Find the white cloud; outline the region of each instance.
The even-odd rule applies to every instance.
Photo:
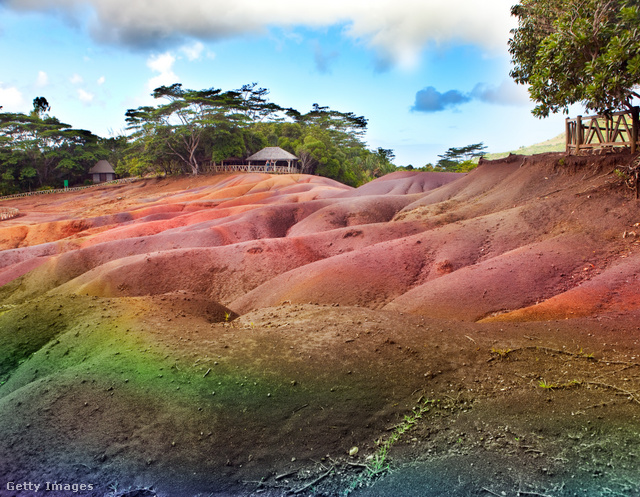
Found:
[[[40,88],[47,86],[49,82],[48,75],[47,73],[43,71],[39,71],[38,74],[36,81],[36,86]]]
[[[80,88],[77,91],[78,96],[79,100],[83,102],[84,103],[88,103],[92,102],[94,98],[94,94],[91,93],[86,91],[85,90]]]
[[[84,80],[83,79],[81,76],[76,73],[69,78],[69,81],[73,84],[82,84]]]
[[[518,84],[511,80],[505,80],[498,86],[491,86],[486,84],[480,83],[475,86],[471,93],[473,97],[486,103],[502,105],[527,105],[531,103],[528,92],[526,87]]]
[[[163,73],[170,72],[175,61],[175,57],[169,52],[165,52],[167,53],[152,55],[147,61],[147,66],[151,69],[156,72]]]
[[[0,81],[0,106],[3,106],[2,112],[19,112],[24,110],[25,100],[20,90],[15,87],[6,87]]]
[[[510,29],[516,22],[509,16],[513,0],[411,0],[324,0],[320,2],[301,2],[297,0],[236,0],[232,2],[192,0],[155,0],[151,10],[148,2],[137,2],[129,0],[65,0],[56,3],[67,16],[75,16],[80,23],[92,17],[91,33],[100,41],[139,47],[156,47],[175,43],[186,38],[204,39],[221,39],[267,31],[271,27],[290,28],[299,26],[314,28],[343,25],[346,36],[375,50],[381,60],[409,67],[415,64],[422,50],[431,44],[454,42],[475,44],[489,51],[499,50],[505,52]],[[35,10],[51,10],[51,0],[4,0],[7,7]],[[88,4],[93,7],[94,16],[87,16],[83,7]]]
[[[187,56],[188,60],[193,61],[200,59],[205,48],[203,43],[198,41],[190,45],[184,45],[179,49]]]
[[[178,76],[173,72],[173,65],[176,59],[174,55],[167,51],[166,53],[153,55],[147,60],[147,65],[152,71],[160,73],[147,81],[147,89],[151,91],[159,87],[164,85],[168,86],[175,83],[179,80]]]
[[[104,76],[100,76],[102,77],[98,78],[97,83],[99,85],[103,85],[105,83],[106,79]]]
[[[506,50],[506,43],[512,23],[510,15],[511,0],[493,0],[481,2],[474,0],[449,0],[445,2],[438,0],[421,0],[395,1],[379,0],[372,3],[370,7],[356,13],[345,31],[353,38],[361,40],[377,51],[382,58],[404,67],[411,67],[415,65],[422,50],[432,44],[439,45],[452,42],[473,44],[482,47],[487,51]]]

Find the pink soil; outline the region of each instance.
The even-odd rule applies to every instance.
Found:
[[[0,320],[16,328],[1,345],[29,352],[12,377],[0,411],[8,413],[21,394],[31,406],[5,425],[0,448],[23,445],[5,476],[51,461],[37,452],[40,442],[79,435],[66,425],[83,411],[76,398],[94,402],[89,446],[107,462],[103,470],[91,462],[95,478],[105,483],[115,474],[132,485],[141,485],[142,475],[162,484],[170,496],[172,474],[195,496],[218,484],[216,495],[281,495],[291,490],[309,496],[312,482],[332,467],[338,472],[316,482],[323,495],[342,495],[346,487],[336,483],[337,474],[352,475],[369,464],[371,455],[416,405],[428,398],[444,401],[394,452],[398,460],[414,464],[382,481],[379,491],[353,488],[355,495],[426,495],[424,460],[452,479],[440,483],[449,495],[479,495],[510,479],[504,465],[529,476],[530,487],[505,487],[505,494],[530,489],[530,495],[564,495],[549,473],[565,474],[559,461],[576,456],[568,467],[588,467],[590,474],[575,472],[565,488],[579,494],[578,484],[602,466],[580,439],[564,440],[565,428],[606,430],[617,423],[634,425],[640,376],[637,325],[640,308],[640,205],[613,171],[631,160],[625,153],[595,158],[547,154],[486,162],[467,175],[402,171],[353,189],[319,176],[246,174],[143,181],[79,193],[14,200],[3,205],[20,209],[21,217],[0,223]],[[229,357],[229,371],[259,371],[267,377],[305,384],[279,405],[255,400],[256,418],[237,418],[236,404],[214,415],[228,416],[227,429],[213,435],[217,447],[231,447],[227,452],[203,450],[199,424],[206,416],[185,403],[178,414],[128,405],[123,393],[110,394],[109,385],[78,384],[73,374],[93,349],[83,341],[84,321],[114,332],[113,345],[130,336],[158,344],[157,356],[176,364],[176,374],[206,375],[204,361]],[[48,350],[70,364],[64,376],[43,378]],[[134,439],[110,421],[141,418]],[[165,443],[176,433],[190,442],[173,451]],[[55,423],[62,433],[24,427]],[[40,328],[32,312],[47,316],[51,324]],[[452,488],[472,473],[479,483]],[[65,334],[65,349],[54,342],[58,328]],[[361,456],[346,456],[351,446],[360,446]],[[120,451],[136,463],[128,471]],[[608,447],[603,453],[609,462],[617,449]],[[555,382],[549,390],[537,386],[542,380]],[[615,471],[626,471],[627,453]],[[29,335],[27,322],[43,336]],[[174,414],[187,428],[173,425]],[[293,465],[292,455],[307,466]],[[211,323],[235,317],[234,323]]]
[[[176,290],[200,291],[242,313],[287,301],[366,306],[447,319],[525,319],[575,312],[582,316],[602,307],[637,309],[633,277],[639,236],[622,237],[639,219],[622,195],[611,193],[615,178],[610,172],[618,159],[574,159],[563,167],[557,165],[556,155],[533,158],[512,157],[483,165],[468,175],[399,171],[354,190],[321,177],[244,175],[174,180],[152,180],[90,193],[62,195],[45,204],[41,197],[11,201],[25,216],[3,223],[0,234],[4,250],[0,266],[0,281],[6,284],[29,271],[14,299],[65,284],[62,290],[105,296],[150,294]],[[616,298],[605,306],[601,299],[614,283]],[[580,310],[560,310],[579,299]],[[75,217],[78,212],[100,214],[93,217]],[[621,261],[629,277],[618,276]],[[59,220],[40,223],[43,214]]]

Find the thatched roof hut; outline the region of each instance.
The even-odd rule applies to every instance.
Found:
[[[247,158],[248,164],[256,163],[264,163],[267,168],[276,166],[278,162],[286,162],[288,168],[291,168],[292,162],[295,167],[295,163],[298,159],[296,156],[286,151],[279,147],[267,147],[263,149]]]
[[[89,170],[88,174],[92,176],[93,183],[100,183],[108,181],[112,181],[116,179],[115,171],[111,164],[106,160],[100,160]]]

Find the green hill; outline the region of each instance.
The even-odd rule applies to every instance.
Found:
[[[531,155],[548,152],[561,152],[565,151],[565,134],[563,133],[551,139],[535,144],[528,146],[524,146],[517,149],[505,152],[493,153],[488,153],[485,157],[490,160],[497,159],[508,156],[510,153],[524,155]]]

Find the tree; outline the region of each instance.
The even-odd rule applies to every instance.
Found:
[[[562,111],[568,114],[568,106],[575,103],[581,103],[589,110],[603,115],[616,110],[633,108],[633,97],[640,97],[637,91],[640,81],[640,7],[637,0],[522,0],[511,9],[512,15],[518,18],[518,27],[512,31],[509,47],[513,65],[510,75],[518,84],[528,84],[531,97],[537,104],[532,112],[538,117],[546,117],[551,113]]]
[[[367,119],[362,116],[358,116],[351,112],[343,113],[314,103],[310,112],[301,114],[293,109],[287,109],[287,115],[291,117],[300,128],[302,137],[294,143],[295,147],[293,151],[301,160],[303,172],[325,176],[353,186],[357,186],[373,178],[362,174],[367,169],[363,167],[363,154],[366,149],[363,140],[367,125]]]
[[[477,165],[474,159],[479,158],[487,154],[484,150],[487,148],[482,142],[461,147],[450,147],[443,155],[439,155],[440,159],[437,163],[436,166],[442,170],[456,172],[467,172]]]
[[[61,143],[60,136],[62,131],[70,127],[52,117],[41,118],[35,109],[30,115],[15,113],[8,113],[0,114],[0,134],[4,146],[11,154],[6,156],[5,165],[10,165],[15,171],[14,178],[19,177],[19,171],[23,166],[29,164],[36,169],[40,186],[44,186],[48,181],[55,166],[55,151]]]
[[[41,117],[46,113],[50,111],[51,107],[45,97],[36,97],[33,101],[33,109],[32,113],[34,116]]]
[[[75,129],[53,117],[47,115],[41,116],[38,109],[46,112],[49,107],[45,103],[37,106],[34,100],[34,111],[29,115],[18,113],[0,113],[0,173],[2,180],[0,187],[4,192],[25,190],[31,187],[33,179],[37,178],[40,186],[62,183],[63,178],[73,181],[81,180],[89,169],[98,159],[106,157],[106,152],[99,144],[98,137],[85,130]]]
[[[266,146],[278,146],[300,157],[303,172],[322,175],[357,187],[376,176],[396,170],[392,162],[394,156],[391,150],[379,149],[377,153],[367,150],[364,140],[367,124],[367,119],[350,112],[339,112],[314,103],[309,113],[303,114],[294,109],[282,107],[267,100],[268,90],[251,83],[236,90],[226,91],[211,89],[199,91],[183,89],[180,84],[157,88],[152,95],[156,98],[169,101],[154,107],[148,106],[127,110],[126,117],[129,128],[134,131],[130,138],[130,148],[118,170],[120,174],[128,170],[138,172],[148,170],[175,172],[176,166],[185,173],[198,174],[203,161],[219,161],[229,158],[245,158]]]
[[[162,86],[153,91],[152,96],[157,99],[164,99],[169,102],[155,107],[146,106],[128,110],[125,117],[129,128],[135,131],[134,137],[143,145],[141,153],[152,151],[156,152],[163,148],[168,149],[168,153],[185,166],[187,172],[196,175],[200,172],[200,166],[202,162],[217,156],[204,153],[203,141],[207,134],[213,141],[230,139],[233,129],[245,126],[256,119],[263,119],[280,109],[277,105],[268,103],[265,98],[267,90],[258,87],[254,84],[244,86],[240,89],[226,92],[212,88],[198,91],[182,88],[181,83],[168,86]],[[156,160],[157,156],[150,159]]]
[[[256,82],[244,85],[238,90],[233,91],[228,93],[239,98],[241,104],[239,110],[254,122],[261,122],[275,114],[283,109],[274,103],[268,102],[267,97],[269,90],[265,88],[259,88]]]

